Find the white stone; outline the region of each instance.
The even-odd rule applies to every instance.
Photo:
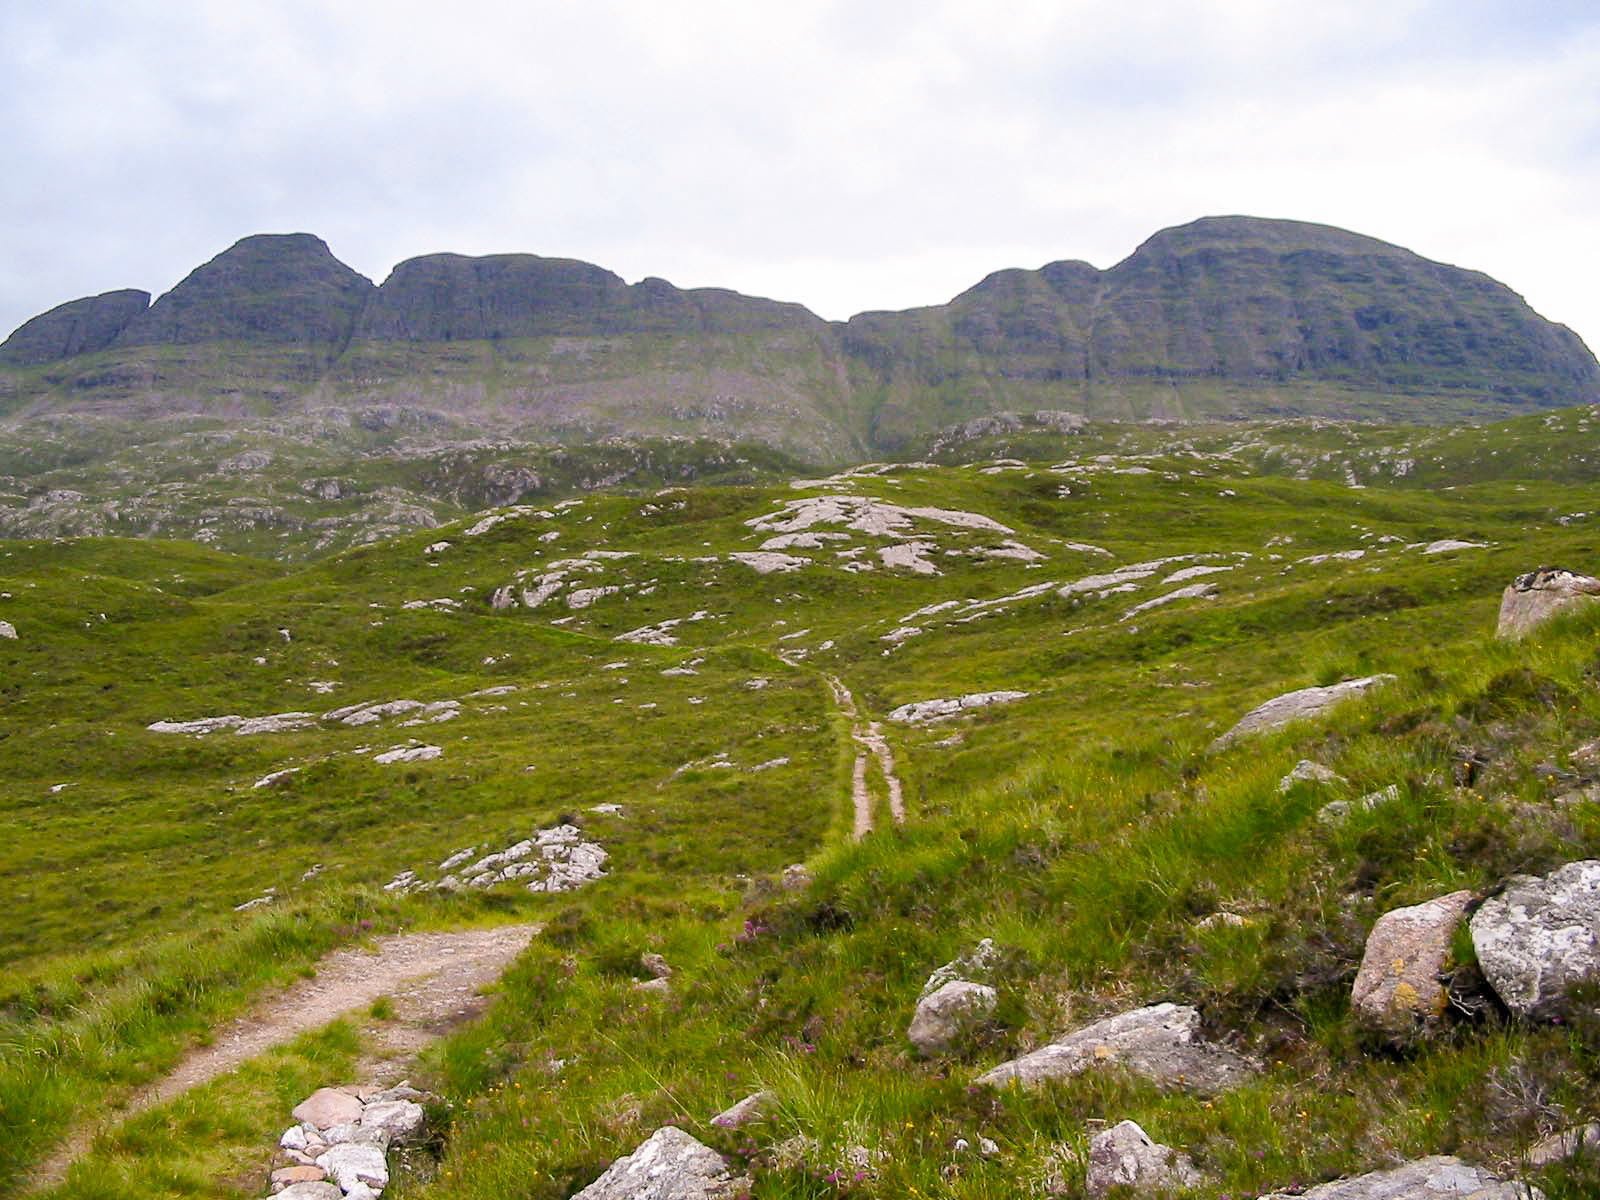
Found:
[[[1492,988],[1515,1015],[1540,1021],[1561,1016],[1567,1011],[1567,990],[1579,983],[1600,981],[1600,858],[1569,863],[1542,877],[1512,876],[1502,893],[1485,901],[1469,922],[1479,965]]]
[[[334,1146],[316,1159],[316,1164],[324,1169],[346,1194],[362,1183],[380,1191],[389,1183],[389,1173],[384,1150],[377,1145],[364,1143],[348,1143]]]
[[[748,1181],[732,1177],[722,1157],[677,1127],[666,1126],[658,1130],[631,1154],[615,1161],[599,1178],[576,1194],[572,1200],[725,1200],[744,1190]]]
[[[1278,696],[1252,710],[1239,720],[1236,725],[1213,742],[1211,748],[1218,751],[1241,737],[1271,731],[1296,721],[1318,717],[1340,704],[1379,686],[1394,681],[1396,677],[1387,673],[1343,682],[1331,686],[1306,688]]]
[[[442,754],[442,748],[433,744],[411,747],[396,747],[374,756],[373,762],[385,765],[397,763],[406,763],[438,759]]]
[[[919,724],[954,716],[965,712],[1003,703],[1010,703],[1029,697],[1026,691],[997,691],[969,694],[958,697],[915,702],[897,707],[887,714],[887,719],[900,723]]]
[[[1115,1187],[1127,1187],[1139,1192],[1154,1190],[1191,1188],[1200,1184],[1200,1175],[1187,1155],[1152,1140],[1141,1126],[1130,1120],[1126,1120],[1095,1135],[1089,1142],[1086,1181],[1087,1196],[1097,1199],[1105,1196]]]

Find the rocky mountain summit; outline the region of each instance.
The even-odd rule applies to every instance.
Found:
[[[379,287],[338,261],[322,241],[306,233],[245,237],[146,307],[144,293],[127,291],[70,302],[23,324],[0,348],[0,413],[39,419],[67,412],[111,416],[353,414],[379,402],[433,421],[463,418],[472,429],[538,431],[541,440],[583,444],[607,436],[698,435],[757,441],[828,462],[888,450],[996,415],[1014,422],[1044,411],[1056,426],[1076,415],[1133,419],[1309,413],[1431,421],[1582,402],[1600,394],[1600,365],[1573,332],[1544,320],[1501,283],[1364,236],[1299,222],[1221,216],[1160,232],[1108,271],[1072,260],[993,274],[946,305],[825,322],[801,306],[714,289],[681,289],[654,277],[632,285],[595,264],[526,254],[421,256],[399,264]]]

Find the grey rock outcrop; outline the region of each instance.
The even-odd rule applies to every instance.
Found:
[[[952,980],[920,1000],[907,1031],[907,1038],[922,1056],[932,1056],[950,1051],[992,1015],[998,1003],[998,993],[987,985],[961,980]]]
[[[1309,760],[1301,760],[1279,781],[1278,788],[1279,793],[1286,793],[1299,784],[1311,783],[1316,784],[1345,784],[1345,780],[1331,769]]]
[[[1431,1156],[1395,1168],[1322,1184],[1300,1193],[1272,1193],[1261,1196],[1259,1200],[1543,1200],[1543,1193],[1537,1188],[1501,1179],[1485,1169],[1468,1165],[1451,1156]]]
[[[658,1130],[631,1154],[617,1160],[596,1180],[576,1194],[573,1200],[727,1200],[749,1186],[746,1179],[733,1177],[721,1156],[683,1131],[670,1125]]]
[[[1600,598],[1600,579],[1556,567],[1543,567],[1517,577],[1504,591],[1497,624],[1497,636],[1501,638],[1521,637],[1555,616],[1593,603]]]
[[[1510,1010],[1521,1017],[1540,1020],[1561,1016],[1567,1009],[1567,991],[1577,983],[1600,981],[1600,860],[1582,860],[1566,864],[1544,877],[1513,876],[1502,893],[1487,900],[1474,915],[1469,925],[1479,964],[1490,985]]]
[[[109,346],[128,324],[147,309],[151,298],[149,293],[135,289],[124,289],[68,302],[31,319],[18,328],[0,347],[0,363],[16,366],[40,365],[104,349]]]
[[[1201,1041],[1199,1013],[1192,1007],[1165,1003],[1123,1013],[1095,1023],[1021,1057],[998,1066],[977,1078],[976,1084],[1001,1088],[1015,1082],[1025,1087],[1075,1076],[1088,1070],[1119,1067],[1165,1086],[1182,1087],[1204,1093],[1215,1093],[1237,1085],[1254,1069],[1248,1061],[1228,1048]]]
[[[1141,1126],[1130,1120],[1125,1120],[1091,1138],[1089,1143],[1086,1181],[1086,1193],[1097,1200],[1117,1186],[1130,1187],[1137,1193],[1156,1190],[1194,1187],[1200,1182],[1200,1175],[1187,1155],[1152,1140]]]
[[[1361,965],[1353,987],[1352,1004],[1363,1024],[1377,1032],[1400,1038],[1435,1026],[1445,1011],[1448,996],[1439,979],[1449,959],[1452,939],[1472,897],[1469,891],[1462,890],[1413,906],[1393,910],[1382,915],[1369,933]]]
[[[948,983],[958,980],[977,982],[991,982],[1000,957],[999,952],[990,938],[984,938],[977,943],[972,950],[935,969],[929,976],[919,993],[919,1001],[928,997]]]
[[[1242,737],[1269,732],[1294,722],[1318,717],[1345,701],[1361,696],[1376,687],[1394,681],[1396,677],[1389,674],[1380,674],[1342,682],[1331,686],[1306,688],[1278,696],[1250,711],[1231,728],[1212,742],[1211,750],[1220,750]]]

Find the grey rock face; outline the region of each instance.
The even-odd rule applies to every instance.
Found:
[[[733,1196],[747,1186],[747,1180],[731,1176],[723,1159],[712,1150],[675,1126],[666,1126],[658,1130],[632,1154],[616,1160],[598,1179],[575,1195],[574,1200],[721,1200]]]
[[[1554,616],[1595,602],[1600,596],[1600,579],[1556,567],[1543,567],[1518,577],[1504,591],[1497,624],[1497,636],[1501,638],[1521,637]]]
[[[1534,1166],[1542,1166],[1576,1157],[1581,1153],[1592,1156],[1600,1153],[1600,1122],[1591,1122],[1583,1126],[1562,1131],[1544,1139],[1531,1148],[1528,1154],[1528,1163]]]
[[[31,319],[18,328],[0,347],[0,363],[16,366],[33,366],[57,361],[79,354],[94,352],[108,347],[130,322],[145,311],[151,301],[149,293],[134,289],[124,289],[68,302]]]
[[[1392,1036],[1406,1035],[1438,1024],[1448,999],[1439,978],[1449,957],[1452,938],[1472,897],[1465,889],[1414,906],[1393,910],[1380,917],[1369,935],[1352,994],[1352,1006],[1367,1027]]]
[[[1126,1186],[1140,1192],[1162,1189],[1193,1187],[1200,1182],[1200,1176],[1188,1156],[1167,1146],[1155,1143],[1137,1123],[1125,1120],[1095,1136],[1089,1143],[1086,1188],[1088,1195],[1093,1198],[1104,1197],[1113,1187]]]
[[[1567,1008],[1567,990],[1580,982],[1600,980],[1600,859],[1570,862],[1545,877],[1514,876],[1501,894],[1486,901],[1469,923],[1478,961],[1487,980],[1504,1003],[1517,1015],[1538,1020],[1561,1016]]]
[[[1271,731],[1296,721],[1318,717],[1343,702],[1362,695],[1375,687],[1394,681],[1395,675],[1381,674],[1327,686],[1302,689],[1276,697],[1252,710],[1239,720],[1234,727],[1212,742],[1212,750],[1222,749],[1242,737]]]
[[[979,1085],[1003,1087],[1014,1081],[1026,1087],[1052,1080],[1070,1078],[1088,1070],[1118,1066],[1165,1086],[1183,1087],[1208,1094],[1238,1085],[1254,1067],[1232,1050],[1200,1041],[1200,1016],[1195,1008],[1166,1003],[1130,1011],[1095,1023],[1017,1059],[1003,1064],[976,1078]]]
[[[1259,1200],[1543,1200],[1543,1193],[1537,1188],[1503,1180],[1482,1168],[1469,1166],[1451,1156],[1431,1156],[1396,1168],[1323,1184],[1301,1193],[1270,1193]]]
[[[275,344],[313,344],[336,350],[344,345],[373,287],[370,281],[336,259],[322,240],[309,234],[249,236],[193,272],[127,325],[115,342],[118,346],[181,345],[217,341],[239,341]]]
[[[998,1003],[998,995],[994,988],[973,982],[955,980],[945,984],[918,1002],[906,1036],[918,1052],[926,1057],[949,1051],[993,1013]]]

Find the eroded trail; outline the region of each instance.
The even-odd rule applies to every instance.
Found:
[[[368,1077],[398,1068],[452,1026],[484,1009],[489,1001],[478,993],[502,974],[538,931],[536,924],[452,932],[398,934],[378,939],[374,947],[341,949],[320,960],[315,977],[302,980],[261,1002],[254,1010],[220,1030],[211,1044],[194,1049],[170,1074],[134,1093],[118,1111],[79,1127],[36,1170],[31,1184],[36,1188],[56,1185],[102,1127],[114,1124],[228,1072],[265,1051],[345,1015],[366,1010],[381,997],[390,997],[393,1014],[367,1028],[376,1053],[361,1066]]]
[[[839,678],[829,675],[824,675],[839,710],[850,719],[852,726],[851,737],[858,747],[852,775],[853,835],[858,840],[874,829],[872,793],[867,781],[869,754],[877,760],[884,780],[890,814],[895,824],[904,824],[905,814],[902,785],[895,771],[893,755],[879,723],[863,721],[852,694]]]

